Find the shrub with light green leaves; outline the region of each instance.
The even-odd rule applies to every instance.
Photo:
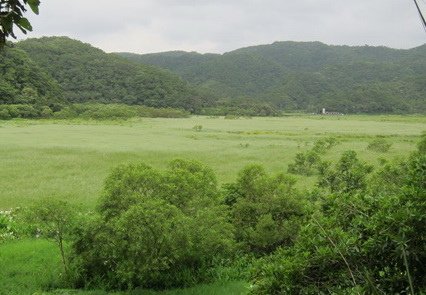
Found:
[[[253,286],[251,294],[393,294],[423,294],[426,290],[426,281],[424,275],[426,268],[425,234],[426,228],[426,188],[425,184],[426,156],[419,148],[405,163],[391,169],[387,168],[370,179],[365,165],[358,161],[353,152],[345,153],[330,175],[328,184],[332,192],[327,192],[318,199],[319,208],[303,226],[293,247],[279,249],[273,255],[263,258],[253,269],[252,278]],[[384,190],[371,190],[371,186],[377,187],[377,181]],[[391,177],[396,183],[387,182]],[[393,178],[394,173],[402,174]],[[385,188],[391,184],[391,189]]]
[[[291,246],[297,235],[301,221],[305,214],[304,201],[294,188],[295,180],[291,177],[282,174],[274,175],[268,175],[262,166],[256,165],[251,165],[243,169],[235,183],[227,185],[225,195],[225,203],[230,207],[232,219],[231,220],[236,229],[236,238],[243,250],[258,255],[269,253],[281,246]]]
[[[214,267],[214,262],[231,255],[234,249],[234,228],[228,221],[227,206],[220,205],[219,192],[215,175],[211,169],[197,162],[177,160],[171,162],[167,170],[158,171],[144,164],[118,166],[111,174],[106,181],[104,193],[97,210],[98,215],[81,227],[73,244],[74,254],[74,268],[77,274],[75,282],[77,286],[92,287],[105,287],[114,289],[141,288],[165,288],[186,286],[210,279],[208,269]]]

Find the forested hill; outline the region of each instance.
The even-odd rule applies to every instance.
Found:
[[[12,43],[7,45],[4,49],[0,51],[0,104],[37,104],[48,105],[63,101],[62,98],[60,87],[56,81],[39,66],[31,60],[25,51],[13,47]]]
[[[171,70],[190,82],[219,97],[250,97],[274,104],[281,109],[315,111],[324,106],[328,109],[347,113],[360,112],[366,113],[419,112],[426,112],[426,45],[408,50],[399,50],[383,47],[369,47],[330,46],[317,42],[277,42],[273,44],[242,48],[222,55],[216,54],[200,54],[193,52],[170,52],[141,55],[126,53],[118,54],[132,61],[161,67]]]
[[[30,39],[16,43],[16,47],[25,51],[31,59],[52,76],[62,88],[65,99],[69,102],[94,102],[111,103],[142,104],[155,107],[177,107],[196,112],[205,103],[190,86],[189,84],[178,76],[167,71],[129,61],[113,54],[108,54],[87,44],[65,37],[44,37],[39,39]]]

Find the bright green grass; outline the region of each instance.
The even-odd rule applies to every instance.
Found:
[[[24,241],[9,242],[0,246],[0,295],[9,295],[31,294],[43,288],[47,288],[59,280],[61,268],[60,259],[54,244],[43,240],[28,240]]]
[[[43,240],[24,240],[22,241],[15,241],[0,245],[0,295],[52,294],[58,294],[105,295],[110,293],[103,291],[94,291],[60,290],[49,292],[45,291],[53,289],[58,286],[62,271],[57,247],[51,242]],[[200,285],[192,288],[159,292],[149,291],[144,290],[119,293],[113,293],[117,295],[125,294],[130,295],[193,295],[197,294],[216,295],[226,294],[233,295],[247,294],[248,286],[246,282],[225,282],[206,285]]]
[[[316,139],[327,136],[335,136],[343,142],[332,150],[327,157],[331,160],[336,160],[343,150],[355,149],[363,159],[375,164],[380,157],[389,158],[400,155],[405,155],[414,148],[419,136],[426,128],[426,116],[355,116],[333,117],[309,116],[290,116],[281,118],[262,118],[227,120],[221,118],[195,117],[184,119],[141,119],[125,122],[55,121],[0,121],[0,209],[26,205],[39,198],[49,196],[64,198],[88,207],[93,207],[101,192],[104,179],[117,164],[142,161],[162,169],[173,158],[186,158],[202,161],[214,169],[220,182],[229,182],[235,179],[239,170],[249,163],[261,163],[271,172],[285,171],[297,152],[307,150]],[[369,142],[377,135],[385,135],[393,144],[389,153],[383,154],[372,152],[366,149]],[[303,178],[298,182],[301,187],[313,184],[314,179]],[[203,125],[202,132],[196,132],[191,128],[195,125]]]

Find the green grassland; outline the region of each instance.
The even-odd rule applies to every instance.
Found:
[[[326,156],[331,160],[337,159],[343,150],[353,149],[358,152],[361,158],[375,164],[378,158],[405,155],[414,148],[419,135],[426,129],[426,116],[344,116],[340,117],[302,116],[291,116],[279,118],[261,118],[230,120],[220,118],[194,117],[186,119],[143,119],[121,122],[59,121],[20,121],[0,122],[0,208],[5,209],[25,205],[41,197],[53,196],[67,199],[93,208],[101,192],[104,179],[111,169],[121,163],[142,161],[161,169],[173,158],[188,158],[204,162],[214,169],[221,183],[233,181],[239,170],[249,163],[262,163],[270,172],[280,172],[285,171],[297,152],[303,151],[309,148],[315,140],[327,136],[335,136],[341,143]],[[368,143],[379,135],[384,136],[393,144],[389,152],[385,154],[373,152],[366,149]],[[300,179],[300,185],[312,184],[314,179]],[[197,132],[192,129],[196,125],[203,125],[202,131]]]
[[[326,154],[326,158],[332,161],[338,159],[343,151],[350,149],[355,150],[362,159],[372,164],[378,164],[381,157],[387,159],[406,155],[414,149],[421,133],[426,130],[426,116],[347,116],[331,117],[295,115],[277,118],[243,118],[232,120],[222,118],[198,117],[179,119],[138,119],[127,121],[81,121],[25,120],[0,121],[0,210],[27,205],[39,198],[53,196],[69,200],[87,209],[92,209],[101,193],[104,179],[113,168],[121,163],[144,162],[162,169],[173,158],[195,159],[208,164],[216,173],[221,184],[235,180],[239,170],[249,163],[261,163],[271,172],[286,172],[296,153],[309,149],[317,139],[333,136],[339,140],[339,144]],[[25,240],[0,244],[0,294],[29,294],[54,287],[60,278],[60,263],[56,247],[49,242]],[[232,282],[224,285],[220,284],[201,286],[190,289],[156,293],[137,292],[133,294],[245,294],[248,286],[243,282]],[[392,144],[388,153],[372,152],[365,147],[378,136],[382,136]],[[316,178],[298,177],[298,185],[302,188],[313,186]],[[55,294],[76,294],[72,291],[62,291]],[[193,130],[194,125],[202,125],[201,131]],[[102,291],[83,294],[107,294]]]

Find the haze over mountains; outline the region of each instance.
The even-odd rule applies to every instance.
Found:
[[[215,114],[271,115],[284,111],[303,111],[314,112],[324,107],[328,109],[345,113],[426,113],[426,45],[408,50],[399,50],[382,47],[363,47],[331,46],[316,42],[282,42],[239,49],[225,54],[203,54],[179,51],[142,55],[128,53],[108,54],[90,45],[65,37],[45,37],[38,39],[29,39],[9,46],[0,56],[0,104],[42,104],[54,109],[56,104],[94,102],[181,108],[193,113]]]

